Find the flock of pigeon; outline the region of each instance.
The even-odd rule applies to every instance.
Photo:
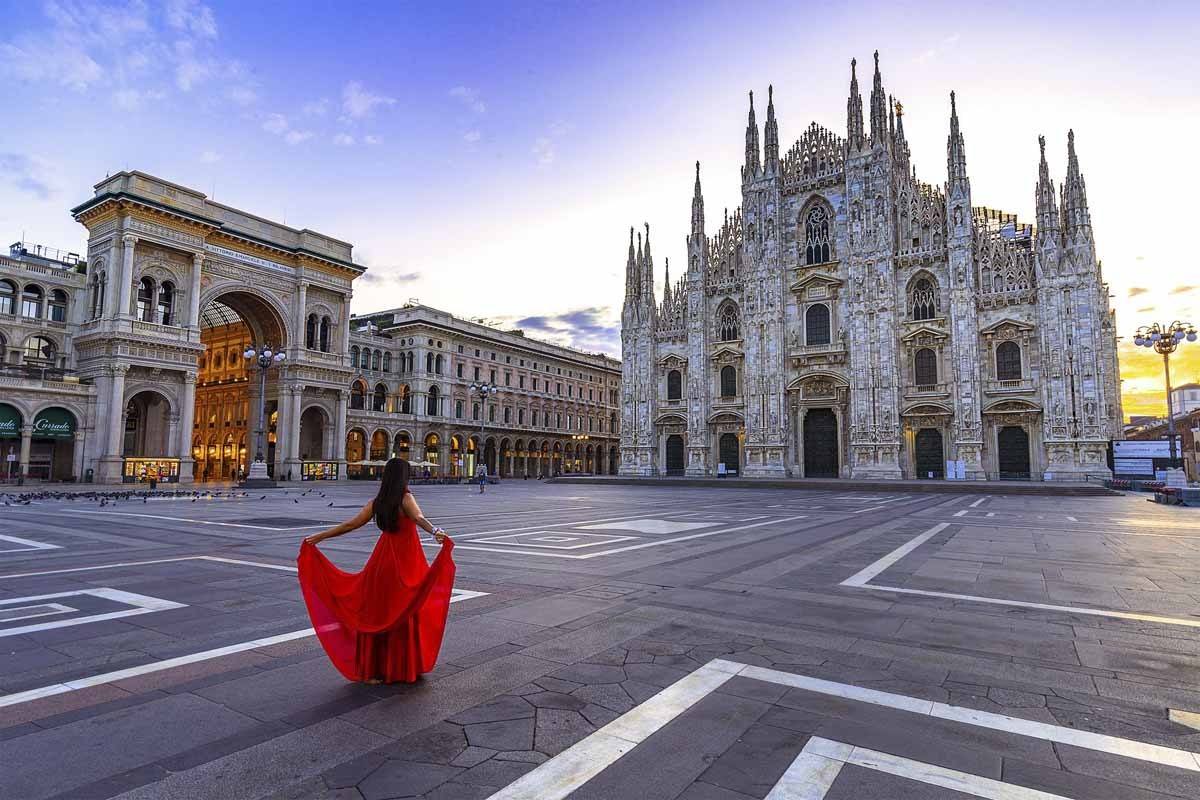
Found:
[[[227,500],[249,498],[251,493],[241,490],[216,491],[182,490],[140,490],[75,492],[65,491],[42,490],[38,491],[1,495],[4,506],[25,506],[42,501],[80,501],[97,503],[101,507],[128,501],[140,501],[146,504],[150,498],[166,498],[191,501],[223,499]],[[303,498],[313,494],[325,499],[325,494],[315,489],[310,489],[289,498],[296,504]],[[290,490],[284,490],[281,495],[276,493],[275,498],[280,499],[291,494]],[[266,500],[271,495],[263,494],[257,499]],[[328,505],[331,507],[335,504],[331,501]]]

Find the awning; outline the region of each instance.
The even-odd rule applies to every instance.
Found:
[[[0,404],[0,438],[19,438],[21,434],[22,420],[20,412],[13,406],[6,404]]]
[[[74,415],[62,408],[53,407],[44,410],[35,417],[33,425],[33,437],[40,438],[73,439],[75,432],[75,420]]]

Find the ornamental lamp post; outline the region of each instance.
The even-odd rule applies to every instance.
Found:
[[[270,478],[264,455],[264,440],[266,425],[266,382],[268,370],[273,366],[280,365],[286,358],[286,354],[267,346],[257,348],[250,346],[242,353],[249,363],[257,363],[260,371],[260,404],[258,426],[256,433],[256,456],[248,471],[247,477],[242,486],[254,488],[274,488],[275,482]]]
[[[484,427],[487,409],[487,399],[499,393],[500,388],[491,382],[473,382],[469,388],[471,393],[480,399],[480,440],[478,458],[486,465],[484,449]]]
[[[1196,342],[1198,337],[1196,328],[1189,323],[1176,320],[1169,325],[1163,326],[1158,323],[1148,326],[1142,326],[1137,329],[1134,341],[1135,345],[1153,349],[1162,355],[1164,366],[1166,393],[1170,464],[1173,469],[1176,465],[1177,447],[1171,393],[1171,387],[1169,359],[1182,341]]]

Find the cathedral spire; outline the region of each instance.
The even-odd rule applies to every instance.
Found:
[[[875,66],[871,102],[871,136],[873,146],[879,146],[885,143],[888,130],[888,114],[886,104],[886,97],[883,89],[881,73],[879,67],[879,54],[877,49],[874,53]]]
[[[671,301],[671,287],[669,267],[669,257],[665,261],[664,296],[663,302],[665,306],[669,306]]]
[[[764,128],[764,170],[769,174],[774,174],[778,172],[779,164],[779,140],[778,129],[773,102],[773,85],[768,86],[768,100],[767,117]]]
[[[969,192],[969,181],[966,170],[965,149],[964,139],[961,133],[956,107],[955,92],[950,93],[951,107],[950,131],[947,142],[947,161],[948,191],[953,194],[956,189],[963,189]]]
[[[694,186],[694,194],[692,204],[692,225],[691,230],[693,238],[700,242],[704,241],[704,203],[700,178],[700,162],[696,161],[696,174]]]
[[[760,169],[759,135],[755,117],[753,102],[753,93],[749,92],[750,104],[746,134],[746,155],[742,181],[747,182],[758,176]]]
[[[653,307],[654,303],[653,274],[653,262],[651,254],[650,239],[650,227],[647,221],[645,224],[645,239],[643,267],[643,277],[642,284],[646,299],[649,306]]]
[[[903,125],[903,106],[901,102],[893,98],[892,103],[895,120],[894,147],[899,171],[907,174],[910,170],[910,150],[905,137]]]
[[[857,150],[863,148],[864,130],[862,100],[859,89],[856,73],[856,59],[852,59],[851,66],[852,70],[849,96],[847,102],[847,142],[850,150]]]
[[[626,298],[627,300],[636,295],[638,280],[638,275],[637,271],[638,263],[638,258],[635,253],[634,240],[635,229],[631,225],[628,255],[626,270]]]
[[[1036,214],[1038,237],[1049,236],[1057,239],[1060,221],[1056,205],[1056,199],[1055,188],[1049,174],[1049,169],[1045,154],[1045,136],[1038,136],[1040,152],[1039,177],[1036,189]]]
[[[1068,237],[1078,234],[1091,236],[1091,224],[1084,180],[1080,170],[1074,144],[1073,130],[1068,131],[1068,162],[1066,178],[1062,194],[1062,210],[1064,222],[1064,233]]]

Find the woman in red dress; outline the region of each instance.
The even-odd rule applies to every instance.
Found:
[[[347,679],[371,683],[412,682],[435,665],[445,627],[455,571],[451,553],[454,544],[441,528],[436,528],[424,517],[408,486],[411,465],[405,460],[393,457],[385,467],[378,495],[350,521],[305,538],[298,559],[300,585],[315,630],[332,663]],[[337,568],[316,546],[319,542],[360,528],[373,518],[382,533],[370,557],[360,573],[349,573]],[[415,528],[419,525],[442,545],[432,564],[427,562]]]

